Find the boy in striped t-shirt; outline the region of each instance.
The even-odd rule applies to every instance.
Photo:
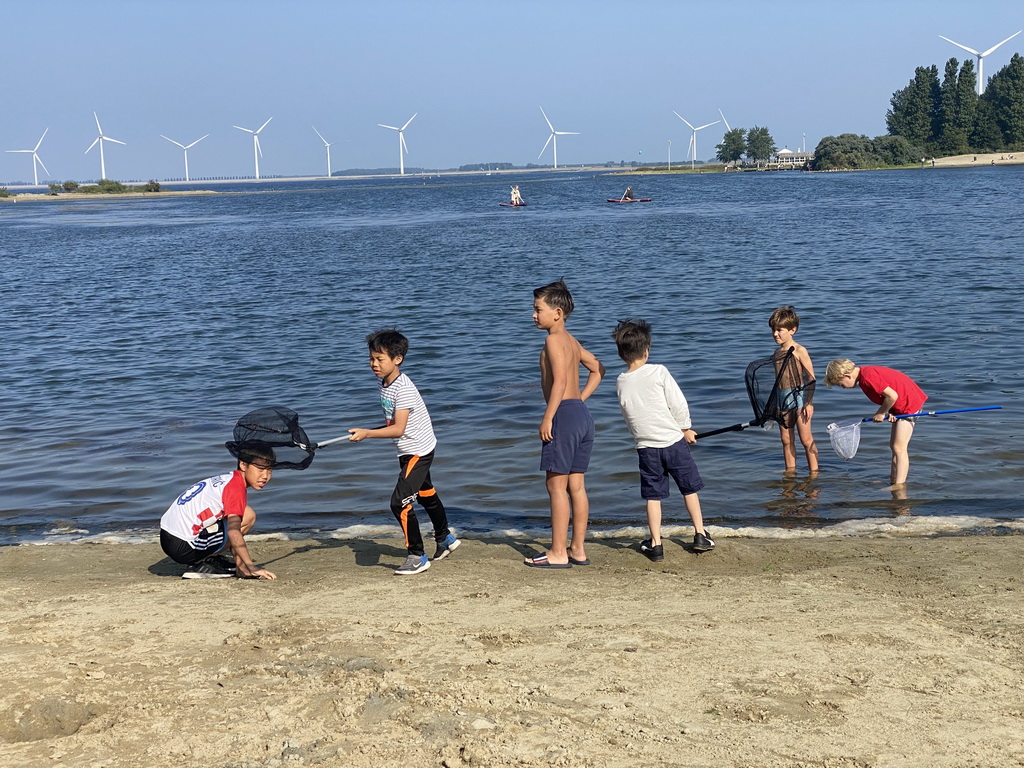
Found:
[[[402,527],[408,552],[407,560],[395,571],[396,575],[410,575],[423,572],[430,567],[413,505],[417,500],[427,513],[433,525],[437,547],[433,560],[443,559],[462,543],[449,531],[445,509],[429,477],[436,441],[430,417],[422,398],[411,379],[399,370],[408,349],[408,339],[396,330],[384,329],[367,336],[371,369],[379,381],[380,400],[386,420],[385,426],[375,429],[349,428],[350,442],[359,442],[367,438],[390,438],[396,443],[400,467],[400,474],[391,499],[391,510]]]

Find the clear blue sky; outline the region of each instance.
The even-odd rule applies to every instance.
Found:
[[[824,136],[847,132],[876,136],[885,132],[884,117],[892,92],[908,83],[915,68],[969,55],[939,38],[941,34],[982,51],[1024,27],[1024,5],[1018,1],[763,2],[752,0],[359,0],[89,0],[11,0],[0,9],[4,40],[4,82],[0,150],[32,148],[46,127],[50,129],[38,153],[55,180],[98,178],[99,152],[83,153],[97,135],[92,113],[97,111],[105,133],[128,144],[106,146],[107,175],[115,179],[182,177],[182,150],[160,138],[161,133],[186,145],[209,132],[210,136],[188,152],[191,176],[253,175],[252,138],[231,126],[257,127],[273,115],[262,135],[262,175],[312,175],[325,173],[325,152],[312,124],[332,143],[332,169],[397,166],[397,136],[376,123],[399,125],[418,112],[407,132],[407,166],[443,169],[476,162],[551,163],[551,149],[537,159],[549,132],[538,108],[542,105],[557,129],[582,133],[559,140],[559,164],[666,158],[671,140],[673,162],[683,162],[690,134],[673,109],[695,125],[718,120],[720,108],[732,127],[767,126],[779,147],[812,147]],[[0,153],[0,181],[31,179],[31,155]],[[985,59],[986,75],[993,74],[1024,48],[1024,34]],[[723,133],[721,124],[698,133],[698,159],[710,159]]]

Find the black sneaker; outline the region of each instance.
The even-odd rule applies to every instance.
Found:
[[[693,550],[696,552],[705,552],[713,550],[715,547],[715,543],[706,533],[695,533],[693,541]]]
[[[651,540],[649,539],[641,542],[639,550],[653,562],[659,562],[664,560],[663,546],[662,544],[652,545]]]
[[[455,537],[451,532],[442,541],[436,542],[437,548],[433,560],[440,560],[446,558],[454,550],[460,546],[461,541]]]
[[[234,559],[221,555],[215,555],[203,561],[204,562],[215,562],[223,568],[234,574],[236,571],[236,567]]]
[[[233,567],[229,570],[216,558],[207,558],[206,560],[188,567],[181,577],[184,579],[208,579],[231,578],[235,576],[235,571]]]

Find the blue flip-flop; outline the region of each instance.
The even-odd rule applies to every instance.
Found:
[[[527,558],[523,564],[529,567],[551,569],[568,569],[573,567],[573,563],[558,564],[550,563],[546,553]]]
[[[591,560],[587,559],[580,560],[573,558],[570,554],[569,559],[569,563],[574,566],[586,566],[591,564]]]

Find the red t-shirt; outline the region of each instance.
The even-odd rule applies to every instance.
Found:
[[[892,388],[897,394],[897,400],[890,410],[895,416],[919,413],[928,397],[909,376],[897,370],[880,366],[861,366],[857,383],[865,394],[874,404],[881,405],[884,399],[883,393],[886,388]]]

